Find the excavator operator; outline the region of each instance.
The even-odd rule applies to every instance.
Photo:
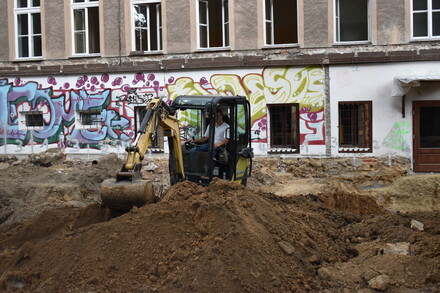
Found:
[[[214,146],[214,150],[213,157],[216,158],[221,147],[225,147],[229,140],[226,136],[226,131],[229,127],[229,125],[223,121],[223,114],[221,110],[217,108],[215,119],[215,125]],[[209,136],[209,129],[210,125],[208,125],[206,130],[204,134],[201,138],[189,141],[190,143],[201,144],[195,147],[190,150],[190,158],[191,162],[194,162],[195,156],[195,151],[204,152],[208,152],[209,145],[207,141]]]

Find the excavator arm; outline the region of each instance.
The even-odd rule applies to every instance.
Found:
[[[162,127],[165,135],[168,139],[170,155],[169,166],[171,185],[185,178],[179,125],[175,112],[160,98],[155,98],[150,101],[146,107],[147,111],[137,133],[134,143],[126,148],[127,154],[127,158],[125,163],[117,173],[115,178],[105,180],[102,184],[101,189],[101,199],[104,205],[112,209],[123,210],[127,210],[134,206],[141,206],[147,203],[153,203],[156,199],[152,184],[147,180],[143,180],[141,174],[142,162],[150,144],[157,134],[158,125]]]

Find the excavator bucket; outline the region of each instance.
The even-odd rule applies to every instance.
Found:
[[[139,207],[146,204],[154,203],[156,200],[155,194],[153,186],[149,181],[138,179],[131,181],[123,180],[117,182],[114,178],[103,180],[101,187],[101,198],[103,205],[113,210],[127,211],[135,206]]]

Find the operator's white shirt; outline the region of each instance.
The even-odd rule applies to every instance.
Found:
[[[223,122],[224,123],[219,126],[215,125],[215,130],[214,143],[218,143],[222,141],[226,138],[226,131],[229,127],[229,125],[228,124]],[[209,129],[210,125],[208,125],[204,135],[205,137],[209,137]]]

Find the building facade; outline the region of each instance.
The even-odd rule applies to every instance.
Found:
[[[414,171],[440,171],[440,2],[436,0],[156,0],[6,0],[0,8],[0,106],[0,152],[7,154],[25,154],[60,147],[73,154],[121,152],[133,139],[141,120],[144,107],[151,97],[158,96],[170,101],[179,95],[198,95],[213,94],[246,96],[252,107],[253,146],[257,155],[280,154],[300,156],[404,156],[411,160]],[[166,144],[160,136],[151,148],[155,152],[167,152]],[[188,138],[189,132],[184,130],[181,137]]]

